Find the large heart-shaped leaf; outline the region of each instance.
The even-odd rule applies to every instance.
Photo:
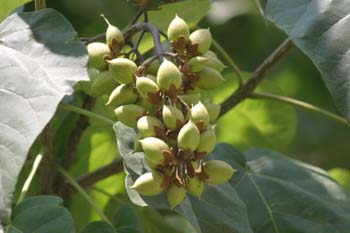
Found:
[[[75,233],[75,228],[73,220],[71,215],[66,208],[62,207],[63,201],[61,198],[54,196],[35,196],[27,199],[18,205],[14,210],[11,217],[11,224],[7,232],[12,233],[48,233],[46,232],[55,233]]]
[[[266,100],[258,100],[248,99],[243,102],[220,118],[217,124],[217,131],[218,141],[232,144],[241,150],[245,150],[252,147],[266,147],[278,150],[283,150],[290,144],[294,137],[296,131],[297,121],[296,110],[292,107],[278,102]],[[205,94],[214,102],[220,103],[228,97],[238,86],[237,78],[233,73],[229,73],[224,76],[225,80],[225,84]],[[284,94],[280,87],[270,80],[266,80],[258,87],[257,91],[270,92],[276,94]],[[248,73],[243,76],[249,76]]]
[[[58,104],[65,95],[72,94],[74,85],[79,81],[88,79],[86,68],[88,59],[86,54],[86,50],[79,40],[76,33],[69,22],[59,13],[49,8],[35,13],[22,13],[11,15],[0,26],[0,165],[0,217],[8,216],[11,201],[17,178],[25,160],[30,147],[45,126],[55,113]]]
[[[325,172],[320,169],[288,158],[275,152],[264,149],[253,149],[244,154],[248,162],[241,161],[240,165],[232,155],[238,153],[229,145],[220,144],[214,153],[214,157],[235,165],[239,170],[238,174],[229,182],[236,188],[240,198],[247,204],[249,220],[253,231],[257,233],[299,233],[303,232],[312,233],[327,233],[332,232],[347,233],[350,228],[350,202],[345,193],[337,183]]]
[[[183,203],[176,208],[175,211],[186,217],[193,225],[199,233],[226,232],[252,233],[247,218],[245,206],[238,197],[236,192],[232,185],[226,184],[214,186],[207,186],[200,200],[192,196],[188,195]],[[117,137],[119,151],[123,157],[125,164],[125,170],[127,174],[126,181],[126,187],[131,201],[138,205],[144,206],[148,205],[160,209],[169,209],[169,207],[164,194],[154,197],[142,197],[135,191],[129,188],[135,179],[149,169],[145,163],[143,153],[133,153],[133,147],[136,135],[134,130],[120,123],[116,123],[114,127]],[[242,155],[238,154],[239,158]]]
[[[350,19],[349,15],[350,9],[350,5],[348,0],[327,1],[323,0],[268,0],[266,10],[268,19],[276,23],[282,29],[286,31],[296,45],[304,52],[308,55],[321,72],[324,81],[329,90],[332,95],[339,110],[345,117],[350,118],[350,55],[349,51],[350,45]]]

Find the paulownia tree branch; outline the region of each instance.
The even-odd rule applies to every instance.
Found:
[[[123,33],[124,35],[125,40],[128,41],[132,36],[141,31],[143,31],[151,33],[153,38],[154,44],[155,52],[158,56],[158,57],[161,63],[164,59],[163,54],[164,52],[162,46],[160,38],[160,33],[157,27],[153,24],[149,22],[139,22],[141,23],[136,23],[132,25]],[[84,43],[87,44],[103,39],[105,37],[105,33],[87,39],[83,39]]]
[[[75,128],[71,133],[69,137],[68,142],[67,148],[63,158],[61,162],[61,166],[66,170],[68,169],[71,163],[71,162],[76,154],[79,143],[84,132],[89,125],[88,120],[89,122],[89,118],[83,115],[80,115],[76,123],[76,127]],[[96,99],[92,97],[88,96],[84,102],[82,107],[86,110],[90,110],[94,107],[96,103]],[[58,188],[57,192],[63,196],[64,196],[64,192],[63,188],[64,178],[63,176],[59,174],[56,179],[57,188]]]
[[[53,186],[54,168],[53,170],[54,164],[54,160],[52,136],[52,129],[50,123],[45,127],[41,135],[41,140],[43,148],[43,158],[40,167],[39,171],[40,179],[40,184],[41,188],[40,193],[43,195],[49,195],[54,193],[53,190]]]
[[[76,179],[76,180],[79,184],[81,187],[85,188],[89,187],[102,180],[113,175],[122,171],[123,171],[123,161],[121,160],[116,160],[111,163],[98,169],[95,171],[81,176],[77,178]],[[66,189],[66,197],[67,197],[75,193],[76,191],[70,184],[69,182],[65,182],[64,185],[64,189]]]
[[[221,104],[221,108],[220,117],[226,113],[242,101],[247,98],[251,96],[256,88],[261,82],[265,77],[268,71],[288,53],[293,46],[293,43],[290,38],[288,38],[255,70],[249,79],[245,82],[230,96]]]

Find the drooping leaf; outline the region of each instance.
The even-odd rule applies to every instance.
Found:
[[[229,183],[221,185],[215,186],[207,186],[200,200],[190,195],[188,195],[182,204],[175,208],[175,211],[184,216],[188,219],[199,233],[222,232],[227,232],[252,233],[247,219],[245,206],[239,199],[235,190]],[[137,177],[144,173],[149,169],[145,163],[143,153],[133,153],[133,147],[136,135],[134,130],[120,123],[116,123],[114,127],[116,132],[119,151],[123,157],[125,164],[125,169],[127,174],[126,181],[126,186],[129,197],[133,203],[142,206],[148,206],[161,209],[170,209],[164,194],[153,197],[142,197],[135,191],[129,188]]]
[[[236,165],[239,171],[237,175],[230,181],[231,185],[235,186],[239,196],[247,206],[248,210],[249,221],[254,232],[265,233],[280,233],[284,232],[293,233],[299,233],[303,232],[314,233],[324,233],[335,232],[344,233],[348,232],[350,225],[350,202],[345,193],[337,183],[324,171],[320,169],[288,158],[282,155],[267,149],[254,149],[244,153],[248,161],[238,166],[237,161],[232,155],[238,152],[229,145],[219,144],[214,153],[214,157]]]
[[[98,222],[94,222],[90,223],[84,227],[80,233],[116,233],[112,226],[111,227],[108,223],[101,221],[96,221]]]
[[[26,199],[15,208],[11,216],[11,226],[9,226],[9,232],[16,233],[14,232],[23,233],[63,233],[61,232],[70,233],[75,233],[75,228],[73,220],[71,215],[66,208],[62,207],[63,201],[61,198],[54,196],[35,196]]]
[[[8,215],[12,196],[18,175],[31,145],[54,114],[58,104],[64,95],[72,94],[74,85],[79,81],[88,79],[86,70],[87,60],[86,50],[79,40],[76,33],[69,22],[60,14],[50,8],[32,13],[25,13],[13,14],[0,24],[0,161],[1,165],[0,172],[0,218]]]
[[[346,118],[350,119],[350,54],[348,53],[350,45],[350,20],[349,16],[350,8],[350,3],[346,0],[331,1],[317,0],[300,0],[296,1],[284,0],[268,0],[266,8],[267,18],[275,23],[289,35],[293,41],[303,52],[307,54],[320,71],[323,79],[334,99],[339,110]]]
[[[5,0],[1,0],[0,3],[0,22],[4,19],[16,8],[21,5],[26,3],[27,2],[32,1],[30,0],[13,0],[9,1]]]
[[[218,141],[232,144],[242,150],[254,147],[267,147],[278,150],[284,149],[290,144],[294,137],[297,126],[297,119],[296,110],[292,107],[275,101],[265,100],[255,100],[247,99],[220,118],[217,124],[217,129]],[[220,103],[230,95],[237,87],[237,79],[231,72],[225,76],[225,84],[208,93],[210,99],[216,103]],[[256,90],[279,94],[283,94],[282,90],[273,82],[269,80],[265,80]]]

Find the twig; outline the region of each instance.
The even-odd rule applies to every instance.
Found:
[[[93,37],[87,38],[81,38],[81,39],[86,45],[93,42],[99,41],[105,38],[106,34],[107,33],[102,33]],[[128,28],[132,26],[132,25],[136,23],[140,16],[144,13],[145,9],[144,8],[140,8],[136,14],[128,24],[126,28]]]
[[[166,33],[161,30],[159,30],[160,35],[161,35],[166,39],[168,39],[168,37]]]
[[[113,195],[102,189],[98,187],[94,186],[93,186],[89,188],[91,189],[89,190],[92,190],[100,193],[106,196],[116,203],[116,204],[120,204],[124,202],[115,196],[117,195]]]
[[[225,62],[237,75],[239,83],[239,87],[241,84],[242,86],[243,78],[242,74],[240,70],[233,60],[221,46],[217,41],[213,39],[212,44],[215,49],[216,49],[218,53],[220,53],[223,58],[224,58]]]
[[[39,172],[40,172],[40,181],[41,189],[40,193],[43,195],[49,195],[54,193],[53,190],[53,180],[54,174],[53,163],[54,161],[52,135],[52,131],[50,123],[44,128],[44,129],[41,135],[42,139],[41,137],[44,153]]]
[[[57,169],[66,179],[75,189],[77,191],[83,196],[90,205],[94,208],[97,213],[102,219],[108,223],[113,227],[112,223],[111,222],[108,218],[103,212],[95,203],[92,199],[80,185],[70,176],[68,172],[61,167],[59,166]]]
[[[140,31],[145,31],[151,33],[153,38],[154,43],[155,51],[158,56],[158,58],[160,61],[160,63],[162,63],[164,58],[162,54],[163,54],[163,50],[160,38],[160,33],[156,26],[153,24],[149,22],[139,22],[141,23],[136,23],[130,26],[123,34],[126,41],[129,41],[131,37]],[[87,44],[97,41],[101,39],[105,36],[105,33],[104,33],[91,38],[82,39],[86,45]]]
[[[317,113],[323,116],[336,122],[344,125],[348,127],[350,127],[350,126],[347,121],[343,118],[335,114],[323,109],[308,103],[288,97],[284,96],[276,95],[269,93],[253,93],[250,98],[257,99],[267,99],[281,102],[301,108],[302,108],[311,112]]]
[[[46,1],[44,0],[35,0],[35,10],[37,11],[43,9],[47,8],[46,7]]]
[[[158,55],[155,55],[150,57],[141,64],[143,67],[147,67],[153,63],[158,57]],[[176,58],[178,55],[177,53],[165,52],[163,52],[163,56],[172,58]]]
[[[163,55],[163,50],[160,38],[160,34],[156,26],[153,24],[149,22],[140,22],[142,23],[137,23],[131,26],[124,34],[124,38],[127,40],[135,34],[140,31],[143,31],[150,32],[152,35],[154,43],[155,51],[158,56],[160,63],[162,63],[164,58]]]
[[[61,162],[61,167],[62,165],[63,169],[68,170],[71,162],[73,160],[77,150],[79,143],[84,132],[88,126],[89,124],[89,119],[88,117],[84,115],[80,115],[76,123],[76,127],[75,128],[71,133],[69,137],[67,149],[65,151],[64,156]],[[88,96],[84,102],[83,105],[83,109],[90,111],[94,106],[96,102],[96,99],[92,97]],[[58,175],[56,179],[56,187],[58,188],[57,192],[63,196],[65,195],[61,192],[64,190],[60,189],[63,187],[64,179],[65,178],[60,175]]]
[[[129,27],[136,23],[137,21],[146,10],[146,9],[142,7],[142,8],[139,9],[128,25],[128,27]]]
[[[42,152],[38,154],[35,159],[30,173],[27,178],[24,184],[19,197],[17,201],[17,205],[22,202],[25,198],[26,196],[33,179],[35,175],[42,160],[43,156],[43,152]]]
[[[115,160],[115,161],[105,166],[100,168],[93,172],[76,178],[76,180],[79,184],[80,186],[84,188],[89,187],[98,182],[110,176],[120,172],[123,171],[123,161],[121,160]],[[72,188],[70,184],[66,182],[65,184],[65,188],[67,191],[67,196],[74,194],[75,190]]]
[[[64,103],[60,103],[59,108],[69,111],[78,113],[79,114],[86,116],[90,118],[94,118],[103,121],[108,124],[113,125],[115,122],[112,120],[96,113],[91,111],[86,110],[76,106],[70,104]]]
[[[234,107],[243,100],[251,96],[255,89],[265,77],[268,71],[279,61],[288,53],[293,46],[293,43],[290,38],[288,38],[260,65],[256,70],[255,70],[249,79],[245,82],[230,96],[221,104],[221,109],[220,116],[224,115],[227,112]]]

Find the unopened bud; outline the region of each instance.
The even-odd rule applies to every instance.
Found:
[[[90,93],[91,96],[97,97],[101,96],[105,94],[110,94],[119,84],[118,82],[114,80],[112,74],[107,70],[105,71],[103,71],[96,76],[93,81],[91,86]]]
[[[133,104],[127,104],[129,105],[124,105],[117,108],[114,111],[119,121],[126,125],[130,127],[135,128],[137,127],[137,120],[144,115],[145,115],[145,109],[137,105]]]
[[[204,103],[205,106],[209,114],[209,119],[211,124],[212,123],[216,121],[220,113],[221,107],[219,104],[208,103]]]
[[[208,50],[203,56],[207,57],[208,58],[217,58],[217,57],[216,53],[211,50]]]
[[[158,59],[154,61],[148,66],[147,70],[148,72],[149,73],[153,75],[157,75],[158,70],[160,66],[159,60]]]
[[[136,102],[138,97],[134,92],[132,86],[129,84],[122,84],[115,88],[109,97],[108,102],[107,101],[106,105],[114,109],[122,105],[128,104],[132,104]]]
[[[142,135],[138,134],[137,133],[136,138],[134,144],[134,152],[143,152],[143,150],[141,144],[139,140],[140,140],[144,137]]]
[[[184,122],[184,118],[183,114],[177,107],[169,105],[165,105],[163,106],[162,115],[163,121],[168,130],[176,130],[179,125],[182,126]]]
[[[120,29],[113,25],[102,15],[103,18],[108,25],[108,27],[106,31],[106,41],[108,46],[113,49],[117,49],[119,50],[123,47],[124,43],[124,39],[123,34],[120,30]]]
[[[216,136],[214,128],[211,128],[201,133],[200,138],[200,142],[196,152],[204,154],[208,154],[212,152],[214,149],[216,145]]]
[[[193,45],[197,44],[198,46],[198,52],[202,54],[206,53],[209,49],[211,45],[212,41],[212,37],[210,32],[209,29],[198,29],[190,34],[190,39]]]
[[[197,127],[191,119],[190,121],[183,126],[179,132],[177,141],[180,149],[185,150],[196,151],[194,150],[198,147],[200,140],[200,133]]]
[[[200,99],[200,93],[190,93],[192,94],[187,94],[179,96],[178,96],[188,107],[189,105],[189,107],[198,103]]]
[[[147,196],[152,196],[157,195],[163,192],[163,190],[161,186],[163,179],[162,175],[155,171],[151,171],[153,172],[148,172],[140,176],[134,183],[130,188],[134,189],[141,194]]]
[[[107,64],[105,61],[104,57],[106,56],[110,56],[111,54],[111,52],[109,48],[106,44],[99,42],[94,42],[87,45],[87,49],[89,56],[89,66],[97,69],[101,71],[107,68]]]
[[[131,60],[126,58],[115,58],[115,59],[108,61],[110,71],[111,71],[116,81],[123,84],[128,84],[132,82],[133,82],[133,78],[135,73],[137,69],[137,65]]]
[[[146,161],[150,161],[151,162],[150,167],[153,167],[152,164],[162,164],[164,160],[164,152],[165,150],[169,150],[169,146],[162,140],[158,138],[154,137],[148,137],[141,140],[140,140],[145,156]]]
[[[223,64],[219,59],[215,57],[210,57],[212,58],[209,58],[207,62],[207,66],[215,69],[219,72],[221,73],[222,72],[225,67],[226,69],[226,65]]]
[[[201,128],[206,128],[209,124],[209,114],[205,106],[199,101],[198,103],[191,108],[191,118],[193,122],[197,125],[201,125]]]
[[[151,79],[147,77],[138,77],[136,80],[136,88],[141,97],[145,99],[149,99],[149,96],[153,94],[153,95],[157,93],[159,90],[157,83],[155,82]]]
[[[208,67],[206,67],[197,73],[199,80],[194,84],[200,88],[205,89],[211,89],[215,88],[219,86],[225,81],[221,74],[216,70],[212,68]]]
[[[204,172],[210,177],[204,181],[210,184],[221,184],[227,182],[232,176],[235,172],[236,170],[232,168],[229,164],[223,161],[217,160],[211,160],[207,162],[206,162],[203,167]]]
[[[170,22],[167,32],[168,37],[169,41],[174,42],[172,41],[177,41],[180,37],[184,37],[185,40],[188,41],[190,32],[189,27],[185,21],[181,18],[176,15],[174,19]]]
[[[177,185],[173,184],[168,188],[167,193],[167,199],[171,209],[173,209],[178,205],[185,199],[186,195],[186,189],[183,187],[178,187]]]
[[[157,83],[159,87],[162,91],[169,91],[173,85],[177,90],[181,87],[182,83],[182,77],[181,73],[177,67],[176,66],[176,65],[166,59],[165,58],[163,62],[160,66],[158,70],[157,77]]]
[[[187,186],[187,190],[193,195],[199,198],[200,198],[201,195],[204,189],[204,183],[198,176],[194,176],[194,177],[189,178],[189,181]]]
[[[203,69],[203,68],[207,66],[207,61],[208,63],[209,59],[203,56],[198,56],[191,58],[186,65],[188,65],[190,68],[191,72],[198,72]]]
[[[162,122],[158,119],[154,117],[148,116],[144,116],[140,118],[137,123],[137,127],[139,131],[140,134],[144,137],[152,137],[157,136],[157,130],[164,130],[164,126]]]

